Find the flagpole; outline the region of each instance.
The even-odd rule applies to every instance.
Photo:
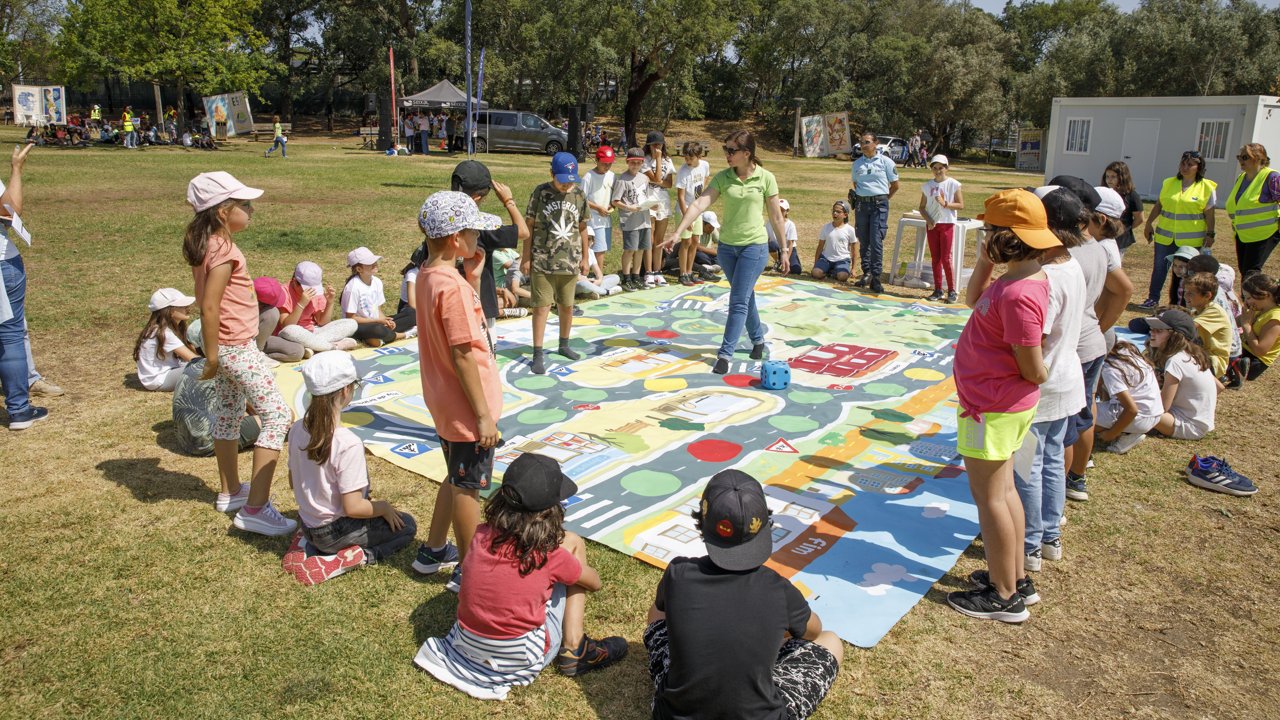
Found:
[[[398,111],[396,99],[395,74],[394,65],[394,52],[392,47],[388,47],[390,73],[392,114],[391,121],[393,136],[391,142],[392,147],[398,144],[399,137],[398,124]]]
[[[484,72],[485,48],[482,47],[480,55],[477,84],[476,93],[476,100],[475,115],[477,116],[481,110],[483,103],[482,99],[484,82]],[[488,127],[490,126],[486,122],[486,149],[488,146]]]
[[[465,0],[465,23],[464,34],[465,56],[466,92],[466,119],[463,130],[466,138],[465,150],[469,158],[473,155],[473,147],[471,127],[472,122],[473,94],[473,80],[471,64],[471,53],[472,39],[471,28],[472,6],[471,0]]]

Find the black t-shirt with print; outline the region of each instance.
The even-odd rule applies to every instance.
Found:
[[[670,644],[670,665],[665,687],[657,690],[652,717],[667,720],[704,717],[785,720],[788,714],[785,699],[774,686],[771,673],[786,633],[801,637],[812,613],[803,596],[790,582],[766,566],[743,572],[729,572],[718,567],[707,557],[675,559],[667,568],[656,590],[655,607],[665,613]]]
[[[516,248],[518,244],[518,228],[514,225],[507,225],[494,230],[481,231],[479,235],[478,246],[485,251],[485,266],[481,278],[481,286],[480,295],[484,316],[491,319],[498,317],[498,308],[495,279],[493,270],[494,266],[493,254],[495,250]]]

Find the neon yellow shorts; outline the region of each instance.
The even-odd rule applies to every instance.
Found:
[[[1001,461],[1009,459],[1020,447],[1033,422],[1036,407],[1024,411],[1009,413],[984,413],[980,415],[980,421],[972,416],[965,416],[963,408],[958,408],[957,435],[958,452],[963,456],[977,459]]]

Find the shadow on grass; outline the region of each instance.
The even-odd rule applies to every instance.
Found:
[[[414,631],[415,642],[420,645],[431,637],[444,637],[453,626],[457,613],[457,596],[445,589],[442,581],[438,586],[439,591],[412,611],[409,619]],[[442,580],[448,580],[448,573],[440,573]]]
[[[141,384],[136,372],[126,374],[123,379],[122,384],[124,388],[132,390],[144,391],[147,389]]]
[[[167,470],[159,466],[159,458],[127,458],[102,461],[96,467],[107,479],[131,491],[137,500],[144,502],[157,502],[171,499],[190,500],[212,504],[216,496],[203,479],[192,474]]]

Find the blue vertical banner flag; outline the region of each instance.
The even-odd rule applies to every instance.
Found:
[[[465,24],[464,33],[466,88],[466,113],[463,131],[465,135],[465,146],[466,152],[469,157],[474,154],[471,128],[473,120],[473,91],[471,57],[472,36],[471,31],[472,5],[471,0],[465,0]]]
[[[480,112],[483,101],[484,72],[485,48],[482,47],[480,55],[475,97],[475,114],[473,117],[473,127],[478,128],[478,113]]]

